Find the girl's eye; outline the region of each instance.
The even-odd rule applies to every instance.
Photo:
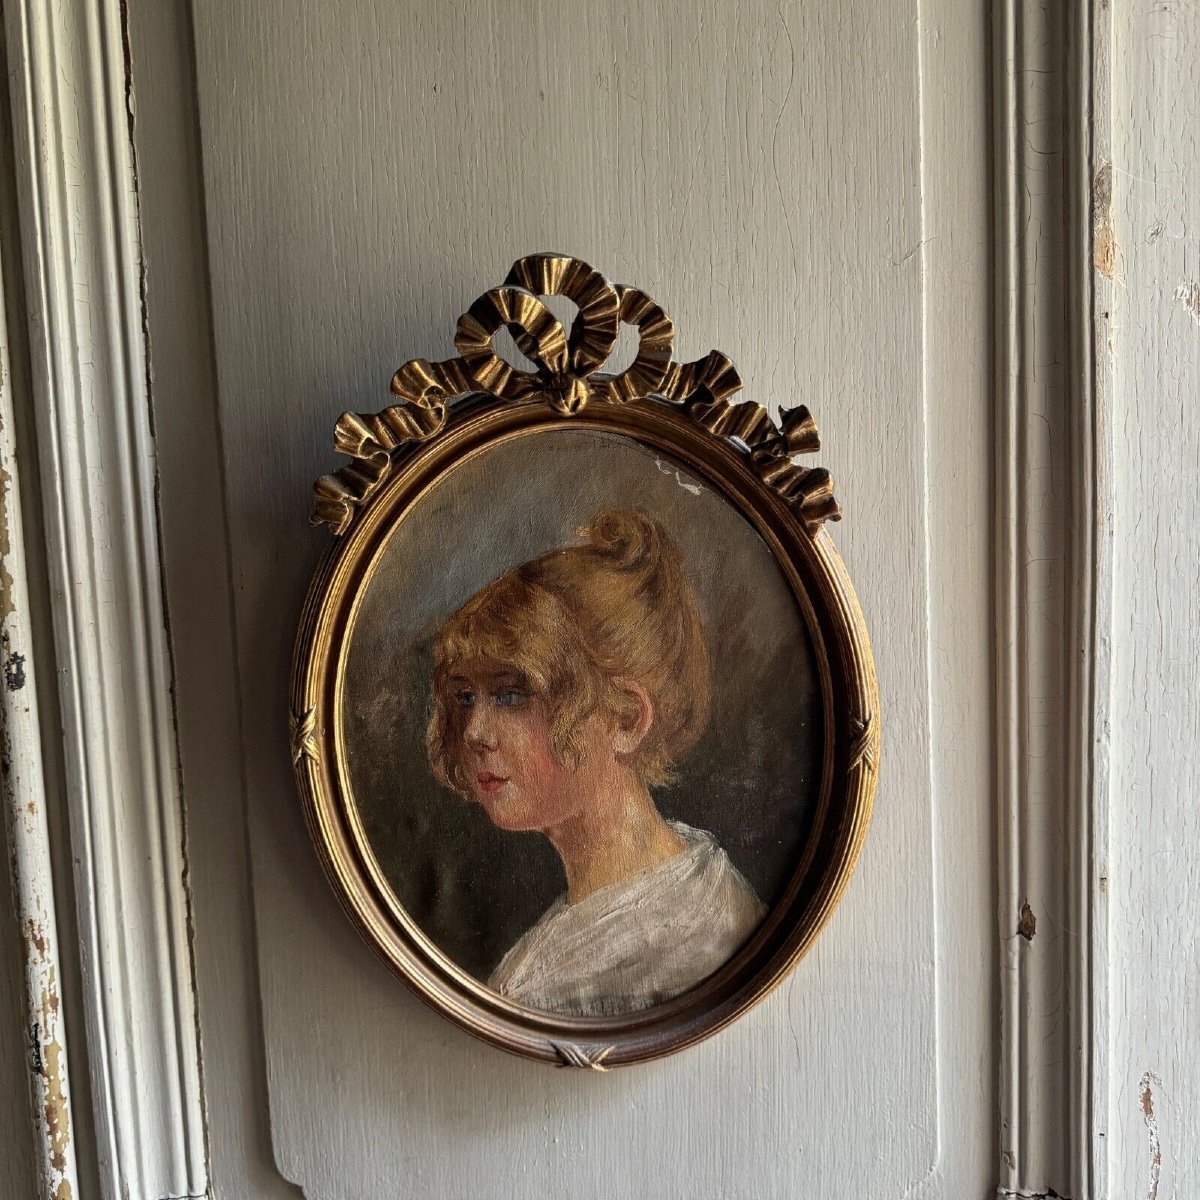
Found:
[[[473,705],[475,697],[473,692],[469,690],[461,690],[455,694],[455,701],[462,707],[469,707]]]
[[[512,689],[503,689],[495,692],[495,698],[498,705],[504,707],[519,707],[524,704],[527,698],[526,694],[520,691]]]

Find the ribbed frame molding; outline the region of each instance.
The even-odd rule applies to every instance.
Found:
[[[82,967],[84,1020],[102,1193],[107,1200],[145,1200],[206,1195],[208,1185],[189,925],[184,836],[156,512],[156,474],[148,378],[132,114],[120,0],[11,0],[4,9],[41,488],[68,792],[69,828]]]

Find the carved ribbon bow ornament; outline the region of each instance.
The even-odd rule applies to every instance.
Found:
[[[503,284],[482,296],[459,318],[454,341],[459,356],[439,363],[417,358],[404,364],[391,379],[391,391],[401,402],[373,415],[343,414],[335,427],[335,449],[353,459],[349,465],[317,481],[313,523],[327,523],[337,535],[345,531],[361,504],[384,483],[397,448],[430,440],[444,428],[453,399],[480,392],[513,403],[543,402],[567,418],[579,413],[590,403],[626,404],[657,401],[679,405],[699,426],[746,452],[757,475],[783,498],[811,535],[840,514],[828,471],[794,465],[791,457],[820,449],[815,423],[804,405],[783,412],[778,426],[764,407],[752,402],[730,403],[743,384],[731,361],[717,350],[687,365],[673,360],[674,324],[664,310],[639,289],[611,283],[583,260],[542,252],[516,261]],[[631,365],[616,376],[599,371],[612,354],[622,323],[636,328],[639,348]],[[510,363],[496,350],[495,339],[505,328],[534,370]],[[562,295],[577,306],[578,312],[568,331],[541,298]]]

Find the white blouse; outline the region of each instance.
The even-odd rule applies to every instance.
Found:
[[[673,859],[595,891],[574,905],[561,896],[505,955],[487,985],[508,998],[531,1007],[565,1015],[612,1015],[650,1007],[689,989],[723,965],[751,935],[766,914],[766,907],[709,833],[672,821],[668,824],[688,842],[687,848]]]

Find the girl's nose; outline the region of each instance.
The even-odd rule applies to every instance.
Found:
[[[477,703],[470,708],[464,734],[467,745],[476,752],[491,751],[496,749],[496,740],[494,724],[488,717],[485,705]]]

